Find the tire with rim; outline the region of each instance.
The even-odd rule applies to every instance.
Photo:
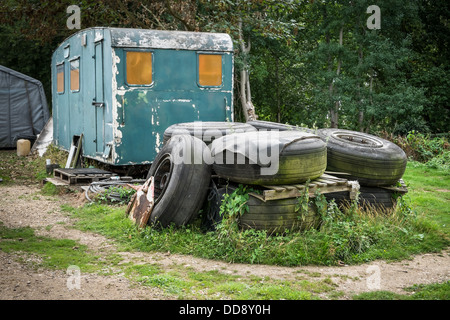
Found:
[[[195,136],[203,141],[207,144],[210,144],[213,140],[221,137],[228,134],[239,132],[243,132],[256,131],[256,128],[247,123],[233,122],[218,122],[213,121],[205,122],[198,121],[194,122],[180,123],[169,126],[165,131],[163,137],[163,142],[166,143],[173,135],[182,134],[187,134]]]
[[[406,168],[407,158],[405,153],[400,147],[393,143],[384,139],[369,134],[347,130],[339,129],[320,129],[317,133],[327,145],[327,171],[340,172],[351,174],[345,178],[358,180],[361,186],[389,186],[393,185],[401,178],[404,173]]]
[[[248,158],[239,158],[240,154],[226,150],[216,153],[214,151],[214,146],[223,142],[217,139],[212,147],[212,155],[214,159],[213,169],[216,174],[221,177],[235,182],[254,185],[275,185],[300,183],[317,178],[323,174],[326,168],[327,160],[326,161],[327,152],[325,143],[317,136],[308,133],[290,132],[280,132],[279,136],[291,136],[296,137],[304,135],[309,137],[302,139],[294,139],[280,150],[276,158],[278,169],[277,173],[265,174],[261,165],[252,161]],[[247,136],[251,137],[255,136],[262,141],[265,139],[263,134],[271,132],[257,132],[255,133],[244,133],[239,135],[243,137]],[[227,139],[232,137],[227,135]]]
[[[258,131],[261,130],[272,131],[270,130],[287,131],[298,131],[305,132],[314,133],[314,130],[308,128],[295,126],[293,125],[285,124],[274,122],[258,120],[252,120],[247,122],[247,124],[249,124],[256,128]]]
[[[153,176],[155,184],[154,190],[155,194],[155,204],[149,220],[150,224],[158,225],[165,227],[173,223],[177,226],[186,225],[196,217],[203,203],[208,189],[211,173],[211,165],[204,161],[204,156],[209,154],[209,150],[205,143],[199,139],[189,135],[177,135],[170,139],[157,155],[150,168],[147,177]]]

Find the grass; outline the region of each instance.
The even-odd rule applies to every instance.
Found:
[[[52,163],[59,163],[61,167],[64,167],[66,156],[67,158],[67,153],[58,149],[50,144],[44,157],[40,157],[37,155],[32,155],[25,157],[17,156],[17,150],[0,150],[1,159],[0,164],[0,176],[3,180],[2,184],[17,183],[35,183],[40,181],[49,176],[46,171],[46,159],[50,159]]]
[[[415,285],[405,289],[411,294],[400,294],[394,293],[387,291],[382,291],[368,292],[353,296],[353,300],[450,300],[450,281],[438,284],[420,285]]]
[[[416,162],[409,162],[405,173],[403,177],[404,181],[409,185],[409,189],[408,196],[411,200],[414,206],[415,210],[437,224],[442,231],[449,235],[450,233],[450,171],[427,167],[426,165]]]
[[[438,221],[447,220],[447,207],[433,206],[432,213],[426,212],[427,207],[414,206],[421,192],[408,195],[400,204],[399,208],[391,214],[367,212],[359,210],[338,213],[328,210],[320,229],[312,229],[302,233],[293,232],[284,234],[270,235],[263,231],[248,230],[227,232],[226,236],[221,236],[216,232],[205,232],[196,224],[181,228],[170,227],[161,230],[153,228],[137,230],[129,219],[125,218],[125,206],[117,206],[113,207],[100,204],[93,204],[80,209],[66,208],[78,220],[77,224],[80,229],[100,233],[115,240],[121,245],[123,250],[156,251],[177,253],[230,262],[267,264],[288,266],[309,265],[318,265],[357,264],[378,259],[396,260],[408,258],[413,254],[439,251],[449,245],[447,224],[439,224]],[[420,182],[411,179],[411,188],[415,188]],[[437,192],[433,197],[437,194],[444,198],[448,194]]]
[[[181,266],[174,266],[168,270],[163,270],[157,265],[125,263],[118,255],[112,254],[105,257],[96,255],[89,251],[85,245],[80,245],[77,241],[66,239],[54,239],[35,235],[34,230],[28,227],[12,229],[0,225],[0,247],[3,252],[10,253],[18,253],[23,261],[29,261],[28,257],[32,256],[36,257],[33,267],[40,267],[63,270],[72,265],[78,266],[83,273],[95,272],[107,275],[122,273],[131,280],[144,286],[160,288],[169,297],[181,299],[241,299],[264,300],[282,299],[307,300],[318,299],[319,294],[334,291],[335,285],[329,280],[310,282],[303,280],[289,282],[264,278],[253,277],[245,278],[234,275],[224,274],[216,270],[203,272],[197,272],[188,267]]]
[[[98,257],[89,253],[86,246],[80,244],[73,240],[67,239],[56,239],[36,236],[33,229],[28,227],[24,228],[11,229],[4,227],[0,222],[0,246],[2,251],[7,253],[16,252],[20,252],[23,254],[30,254],[37,255],[42,259],[38,266],[54,269],[65,269],[71,265],[76,265],[88,272],[98,268],[93,266],[98,264]]]
[[[227,230],[227,236],[219,236],[217,232],[206,232],[201,229],[198,222],[183,228],[170,227],[163,229],[147,228],[139,231],[125,215],[125,206],[95,203],[79,208],[64,206],[63,209],[75,219],[77,228],[101,234],[113,239],[122,251],[171,252],[230,262],[253,263],[290,266],[313,265],[357,264],[378,259],[396,260],[408,258],[415,253],[438,252],[449,245],[449,175],[447,171],[429,167],[415,162],[409,162],[404,177],[409,189],[398,210],[391,214],[379,212],[365,212],[354,208],[346,212],[340,212],[330,209],[323,213],[324,222],[319,230],[313,229],[302,233],[292,232],[284,234],[270,235],[262,231],[249,230],[245,231]],[[49,268],[65,269],[70,265],[78,265],[83,272],[120,273],[145,286],[161,288],[169,297],[192,299],[319,299],[320,295],[335,299],[341,295],[331,279],[305,280],[299,275],[295,281],[286,282],[280,280],[225,274],[219,271],[197,272],[186,266],[173,266],[167,270],[155,265],[124,263],[119,255],[113,254],[100,257],[75,241],[66,239],[60,240],[36,236],[31,228],[9,229],[0,224],[0,247],[5,253],[18,252],[22,255],[36,255],[41,258],[38,266]],[[1,151],[0,174],[4,184],[40,181],[45,171],[45,160],[20,158],[12,152]],[[425,286],[414,286],[408,295],[399,295],[388,292],[376,292],[355,296],[354,299],[448,299],[448,283]],[[47,183],[42,189],[44,196],[57,196],[60,190]]]

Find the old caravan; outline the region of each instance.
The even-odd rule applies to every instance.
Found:
[[[83,156],[116,166],[151,163],[162,146],[164,129],[175,123],[198,121],[233,121],[233,47],[231,37],[226,34],[96,27],[79,31],[62,42],[52,55],[52,83],[54,144],[68,151],[75,140],[82,136]]]

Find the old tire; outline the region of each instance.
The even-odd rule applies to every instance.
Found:
[[[173,135],[180,134],[187,134],[195,136],[203,141],[207,144],[210,144],[213,140],[221,137],[228,134],[239,132],[243,132],[256,131],[256,128],[247,123],[233,122],[213,122],[215,121],[205,122],[198,121],[194,122],[180,123],[169,126],[165,131],[163,137],[163,142],[166,143]]]
[[[307,214],[301,214],[296,210],[299,202],[298,198],[293,198],[277,200],[263,201],[251,195],[250,194],[247,204],[249,211],[244,213],[238,220],[240,228],[245,229],[265,230],[270,233],[285,232],[288,230],[293,231],[305,230],[310,228],[317,227],[320,223],[320,218],[317,212],[316,206],[311,202]],[[220,187],[210,194],[215,196],[209,197],[209,208],[213,210],[204,210],[208,213],[203,218],[203,224],[206,229],[211,230],[216,230],[216,226],[223,220],[220,214],[220,206],[225,194],[231,194],[236,188],[231,187]]]
[[[353,131],[338,129],[320,129],[317,133],[327,144],[327,171],[340,172],[351,174],[346,178],[358,180],[361,186],[389,186],[395,184],[402,176],[406,168],[407,158],[405,152],[394,143],[372,135]]]
[[[384,209],[391,209],[395,207],[396,203],[396,195],[395,191],[377,187],[360,187],[359,201],[358,203],[362,208],[369,209],[383,210]],[[339,207],[342,208],[348,207],[351,203],[351,200],[348,192],[335,192],[333,193],[328,193],[324,194],[327,201],[334,200]]]
[[[286,145],[279,153],[277,158],[278,162],[278,171],[273,174],[264,174],[263,167],[259,164],[251,161],[247,158],[244,159],[245,163],[239,162],[238,154],[225,150],[221,152],[212,154],[214,160],[213,169],[216,174],[221,177],[235,182],[254,185],[270,185],[293,184],[315,179],[323,174],[326,168],[326,145],[320,138],[311,134],[303,133],[311,136],[311,138],[295,141]],[[287,135],[292,134],[289,132],[280,132],[280,135]],[[292,135],[300,134],[293,131]],[[217,143],[222,142],[217,139]],[[245,133],[240,135],[247,135]]]
[[[313,203],[310,203],[308,212],[305,214],[300,214],[296,209],[298,205],[298,198],[292,198],[276,200],[270,200],[265,202],[251,195],[247,203],[249,210],[240,217],[239,224],[241,228],[246,229],[266,230],[270,233],[285,232],[288,230],[293,231],[300,231],[319,226],[320,219],[317,210],[317,209]]]
[[[222,200],[224,199],[224,195],[230,192],[227,187],[220,187],[219,189],[211,179],[211,182],[209,190],[210,190],[207,196],[207,201],[205,201],[204,206],[202,212],[202,228],[208,231],[215,231],[218,224],[220,224],[222,220],[222,216],[220,214],[220,208],[222,204]]]
[[[153,176],[155,183],[155,204],[148,223],[164,227],[174,224],[178,226],[186,225],[196,217],[204,201],[207,191],[211,174],[211,167],[208,163],[204,161],[204,155],[209,155],[209,150],[205,144],[199,139],[189,135],[178,135],[170,139],[157,155],[149,170],[147,177]]]
[[[247,124],[251,125],[259,131],[263,131],[264,130],[269,131],[273,130],[284,131],[298,131],[305,132],[314,133],[314,130],[312,129],[285,124],[278,123],[274,122],[258,120],[250,120],[252,121],[247,121]]]

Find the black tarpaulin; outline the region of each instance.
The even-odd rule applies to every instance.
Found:
[[[41,82],[28,76],[0,65],[0,148],[16,147],[17,140],[22,138],[27,139],[34,140],[44,127],[50,116],[44,90]]]

